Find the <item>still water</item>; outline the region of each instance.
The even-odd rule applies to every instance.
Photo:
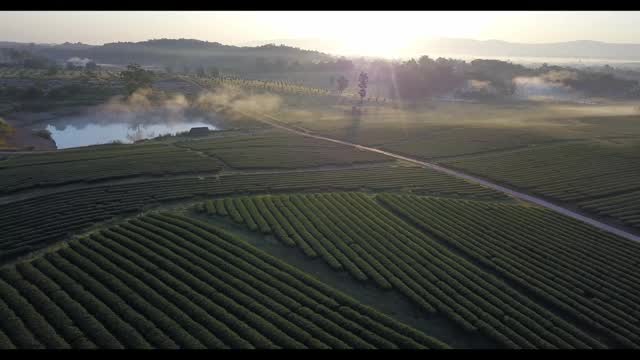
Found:
[[[58,149],[62,149],[92,145],[111,143],[115,141],[123,143],[132,143],[138,140],[147,139],[169,134],[174,135],[180,132],[188,131],[193,127],[206,127],[213,131],[218,129],[210,119],[199,117],[168,117],[156,116],[151,118],[147,117],[139,117],[111,115],[113,116],[82,116],[58,118],[49,122],[45,128],[51,132],[51,137],[55,142]]]

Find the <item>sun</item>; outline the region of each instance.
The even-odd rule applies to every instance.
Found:
[[[406,42],[399,38],[388,35],[378,34],[380,35],[369,35],[362,37],[356,37],[345,39],[340,52],[346,55],[357,55],[375,57],[392,58],[401,56],[406,46]]]
[[[371,28],[364,30],[357,28],[349,29],[348,33],[345,33],[340,42],[340,53],[353,56],[358,55],[362,56],[392,58],[402,56],[410,41],[410,38],[398,28],[384,26],[380,28]]]
[[[447,37],[475,37],[484,29],[493,24],[497,14],[492,13],[464,12],[444,12],[436,11],[430,12],[372,11],[370,12],[349,12],[333,14],[317,13],[317,19],[322,25],[317,27],[323,36],[328,36],[336,40],[337,53],[350,56],[369,56],[391,58],[414,57],[418,49],[422,48],[424,42],[430,38]],[[309,18],[298,20],[313,23],[313,15]]]

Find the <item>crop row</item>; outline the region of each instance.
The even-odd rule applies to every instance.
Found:
[[[472,157],[472,158],[447,161],[449,165],[519,187],[547,197],[565,202],[576,203],[585,210],[617,219],[631,226],[638,226],[636,209],[638,189],[640,191],[640,166],[639,145],[637,141],[628,141],[620,145],[604,144],[600,142],[573,143],[542,147],[507,153]]]
[[[6,166],[0,169],[0,183],[1,191],[7,193],[47,185],[61,185],[76,182],[89,182],[101,180],[143,175],[152,176],[193,172],[217,172],[222,168],[222,164],[214,159],[200,156],[186,150],[174,147],[165,147],[164,151],[142,152],[124,152],[119,156],[107,156],[110,154],[95,154],[102,157],[96,159],[84,158],[80,160],[18,166]],[[60,156],[59,161],[63,160],[65,156]],[[14,163],[20,161],[12,159]]]
[[[389,212],[365,195],[354,193],[339,194],[258,196],[246,198],[219,199],[205,204],[200,210],[222,215],[227,214],[235,221],[247,224],[249,228],[267,233],[272,232],[287,246],[296,246],[309,257],[319,257],[336,270],[349,272],[354,278],[363,281],[370,280],[382,289],[394,289],[406,296],[428,313],[442,313],[466,331],[480,333],[507,347],[522,348],[560,348],[605,347],[602,343],[586,334],[581,330],[544,309],[496,278],[451,252]]]
[[[5,204],[0,206],[0,261],[10,260],[58,241],[79,230],[114,217],[133,213],[160,202],[188,199],[195,197],[229,195],[235,193],[297,191],[358,190],[366,187],[374,190],[418,188],[433,194],[444,194],[485,198],[499,197],[499,193],[426,169],[403,167],[397,168],[373,167],[364,169],[241,175],[228,175],[219,177],[189,178],[139,182],[110,186],[99,186],[50,194]]]
[[[192,81],[197,83],[202,86],[213,88],[220,86],[234,87],[243,89],[265,91],[282,94],[296,94],[320,96],[330,97],[330,91],[322,88],[311,87],[284,81],[256,80],[238,78],[229,76],[222,76],[224,77],[210,78],[190,78]]]
[[[248,136],[234,136],[179,143],[180,145],[196,150],[203,151],[209,155],[219,158],[231,167],[241,169],[272,168],[294,168],[315,167],[327,165],[346,165],[360,163],[390,161],[390,158],[375,153],[360,151],[344,145],[325,142],[320,140],[306,138],[301,136],[288,134],[278,131],[271,131],[258,136],[254,135]]]
[[[94,160],[121,157],[128,155],[138,156],[148,154],[159,154],[177,151],[174,147],[168,146],[164,144],[106,144],[102,145],[87,146],[80,149],[65,149],[54,152],[31,153],[15,155],[12,155],[5,160],[0,162],[0,168],[11,168],[25,166],[72,162],[79,161]]]
[[[588,200],[578,203],[578,206],[588,211],[601,216],[605,216],[613,218],[629,226],[640,229],[640,191],[634,191],[632,192],[627,192],[619,195],[609,196],[592,200]]]
[[[640,247],[630,241],[606,235],[598,230],[538,208],[504,204],[483,203],[475,201],[385,195],[379,197],[383,202],[401,215],[420,227],[460,250],[476,261],[494,270],[523,287],[537,298],[561,310],[581,326],[607,337],[609,341],[625,347],[640,347],[640,292],[637,287],[640,275],[635,265],[640,254]]]
[[[385,128],[381,128],[378,133],[367,134],[365,131],[361,136],[361,141],[366,143],[373,142],[384,142],[383,148],[389,151],[411,156],[415,156],[427,159],[442,158],[517,148],[531,144],[545,143],[551,140],[548,136],[536,134],[532,132],[519,129],[507,128],[492,128],[452,127],[441,129],[425,129],[422,123],[415,128],[407,131],[409,135],[392,133]]]
[[[4,348],[395,348],[442,348],[446,345],[369,308],[267,255],[241,240],[199,221],[171,214],[158,214],[139,218],[69,243],[69,247],[48,254],[31,262],[26,262],[0,270],[0,311],[3,315],[0,324],[0,346]]]

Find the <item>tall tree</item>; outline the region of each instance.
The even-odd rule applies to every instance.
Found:
[[[342,75],[337,79],[337,83],[338,89],[339,94],[342,94],[344,90],[348,87],[348,83],[349,83],[348,79]]]
[[[209,72],[210,76],[214,78],[218,78],[220,75],[219,69],[217,67],[213,66],[209,68]]]
[[[360,99],[360,105],[362,105],[367,92],[368,78],[368,77],[367,73],[363,72],[361,72],[359,76],[359,83],[358,83]]]

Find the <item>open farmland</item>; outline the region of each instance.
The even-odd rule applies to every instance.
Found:
[[[7,154],[0,162],[0,174],[6,174],[0,206],[0,262],[0,285],[5,288],[0,305],[8,320],[0,326],[3,347],[34,348],[437,348],[446,346],[516,348],[638,348],[637,274],[623,270],[634,265],[634,244],[538,207],[521,204],[501,193],[455,177],[374,153],[262,126],[214,133],[198,139],[182,135],[127,145],[107,145],[35,154]],[[446,149],[445,164],[503,156],[524,156],[529,152],[562,148],[561,165],[550,150],[547,164],[517,168],[523,160],[478,162],[476,167],[493,172],[502,169],[551,169],[533,178],[562,181],[575,172],[574,193],[594,194],[575,185],[584,177],[584,185],[595,186],[597,177],[578,167],[589,156],[602,161],[602,169],[615,175],[622,191],[633,193],[632,167],[622,165],[635,156],[634,139],[568,139],[508,137],[513,134],[470,129],[440,132],[462,133],[495,146],[490,149],[475,147],[459,159]],[[357,300],[334,289],[338,277],[342,289],[363,287],[387,300],[381,306],[354,290]],[[398,296],[406,305],[389,315],[390,296]],[[307,262],[322,270],[322,281],[309,277]],[[277,240],[279,260],[264,247],[271,239]],[[416,329],[400,323],[408,319]],[[538,153],[530,159],[546,159]],[[255,236],[250,245],[244,238]],[[617,191],[602,194],[619,196]]]
[[[575,106],[564,104],[509,102],[492,104],[476,103],[454,103],[435,100],[421,105],[403,104],[373,104],[365,106],[366,114],[360,118],[354,118],[349,113],[351,105],[345,106],[336,101],[316,100],[312,97],[298,104],[294,103],[282,109],[274,115],[281,123],[321,135],[381,149],[426,160],[441,161],[451,158],[527,148],[531,146],[595,139],[632,138],[640,137],[639,115],[635,104],[624,103],[607,105]]]
[[[367,106],[368,113],[361,118],[354,118],[345,113],[348,107],[339,105],[315,105],[310,101],[304,105],[288,107],[274,116],[278,122],[295,129],[371,147],[416,159],[424,160],[488,179],[578,210],[602,220],[637,231],[640,224],[640,174],[638,166],[640,127],[638,108],[626,103],[581,106],[566,104],[535,104],[520,102],[491,104],[475,103],[454,104],[436,101],[421,105]]]
[[[288,169],[334,165],[347,165],[391,161],[388,157],[364,151],[359,151],[343,145],[329,143],[283,132],[271,132],[258,137],[254,136],[232,136],[219,139],[208,139],[175,144],[192,150],[199,151],[219,159],[234,169]],[[293,147],[296,151],[290,151]]]
[[[72,242],[66,247],[31,262],[0,270],[0,302],[0,348],[238,348],[446,348],[446,345],[361,304],[244,242],[214,228],[180,216],[161,214],[139,218]]]
[[[153,74],[132,66],[129,74],[153,77],[137,88],[117,71],[0,69],[0,84],[7,88],[0,96],[13,124],[37,137],[34,126],[72,133],[98,124],[97,134],[116,124],[126,131],[137,128],[142,135],[86,142],[92,146],[64,145],[57,151],[6,150],[0,153],[0,348],[196,349],[429,349],[452,348],[545,349],[640,349],[640,249],[634,241],[640,228],[640,124],[636,105],[624,101],[589,105],[504,98],[483,101],[431,96],[422,100],[377,96],[386,84],[377,77],[360,105],[356,86],[360,69],[346,71],[351,85],[342,91],[324,87],[338,75],[329,70],[291,75],[274,71],[243,78],[224,68],[174,64]],[[179,123],[177,130],[144,135],[141,127]],[[38,99],[28,98],[35,87],[42,88]],[[79,110],[82,102],[102,104]],[[150,44],[177,45],[167,39]],[[318,70],[328,64],[305,64]]]
[[[479,265],[497,272],[503,278],[521,286],[534,298],[557,309],[575,322],[579,327],[599,333],[622,346],[637,348],[640,340],[638,326],[637,284],[639,275],[636,271],[638,244],[596,230],[588,226],[535,207],[469,201],[407,196],[383,195],[378,198],[394,212],[446,244],[463,253]]]
[[[300,136],[276,132],[259,132],[247,134],[240,133],[227,133],[225,137],[214,137],[207,140],[126,145],[105,145],[66,150],[53,153],[29,154],[14,155],[0,161],[0,192],[9,193],[30,188],[74,183],[103,181],[129,177],[171,175],[191,173],[204,174],[213,174],[225,168],[230,170],[257,169],[290,169],[306,167],[317,167],[329,165],[347,165],[390,161],[387,157],[362,151],[358,151],[344,145],[327,145],[318,141],[312,141]],[[297,152],[288,151],[287,146],[296,146]]]
[[[0,184],[3,194],[36,187],[59,185],[81,182],[86,183],[138,176],[159,176],[167,174],[198,173],[215,173],[222,169],[222,163],[213,159],[198,155],[185,149],[169,145],[157,145],[135,146],[118,145],[92,147],[80,150],[71,150],[48,154],[29,155],[19,155],[0,162]]]
[[[138,181],[116,185],[104,185],[57,192],[0,205],[0,224],[3,229],[0,245],[0,258],[4,261],[29,253],[66,238],[71,234],[117,216],[134,214],[148,207],[167,202],[193,199],[199,197],[232,195],[238,193],[260,192],[352,190],[368,189],[372,191],[381,191],[391,189],[403,189],[423,193],[480,198],[506,199],[504,195],[473,184],[419,168],[418,167],[379,167],[325,171],[279,173],[265,174],[234,174],[204,177],[189,177],[166,180]]]
[[[586,226],[554,216],[548,212],[526,206],[456,200],[443,200],[382,194],[372,197],[359,193],[262,196],[211,200],[197,206],[198,211],[211,215],[227,217],[232,221],[264,234],[272,234],[284,245],[302,252],[311,259],[319,258],[335,271],[346,272],[359,281],[371,282],[381,289],[391,289],[404,295],[428,313],[444,315],[459,327],[470,333],[479,333],[506,347],[529,348],[638,347],[635,313],[638,309],[631,297],[634,274],[626,274],[624,279],[616,279],[618,271],[604,278],[599,256],[605,243],[622,248],[635,247],[626,241],[599,232]],[[498,249],[480,252],[484,243],[474,243],[489,226],[484,214],[490,209],[504,209],[505,221],[497,224],[486,241],[503,241]],[[515,249],[515,243],[534,240],[544,243],[546,238],[560,238],[568,243],[548,245],[559,249],[528,250],[522,258]],[[572,242],[577,236],[589,238],[592,249],[581,249],[593,255],[576,261],[569,251]],[[444,205],[434,209],[431,215],[422,209],[422,203],[458,204],[467,211],[468,223],[458,222],[457,214]],[[530,212],[540,217],[540,223],[531,227],[550,230],[535,232],[519,223],[520,213]],[[530,273],[564,271],[549,276],[541,283],[537,279],[542,275],[527,275],[522,272],[527,265]],[[538,251],[547,265],[539,265]],[[461,247],[466,240],[470,250]],[[502,260],[501,252],[510,255]],[[615,260],[623,269],[627,265]]]
[[[417,355],[426,358],[442,350],[640,350],[640,32],[640,12],[541,13],[527,12],[264,12],[4,12],[0,11],[0,204],[0,355],[32,350],[106,350],[307,350],[293,355],[304,358],[313,350],[427,350]]]
[[[606,139],[573,143],[542,146],[520,151],[477,156],[446,161],[446,165],[476,174],[538,194],[550,199],[573,204],[582,209],[600,216],[606,217],[622,223],[631,227],[640,228],[640,221],[638,214],[640,203],[636,201],[640,183],[640,141],[633,139]]]

